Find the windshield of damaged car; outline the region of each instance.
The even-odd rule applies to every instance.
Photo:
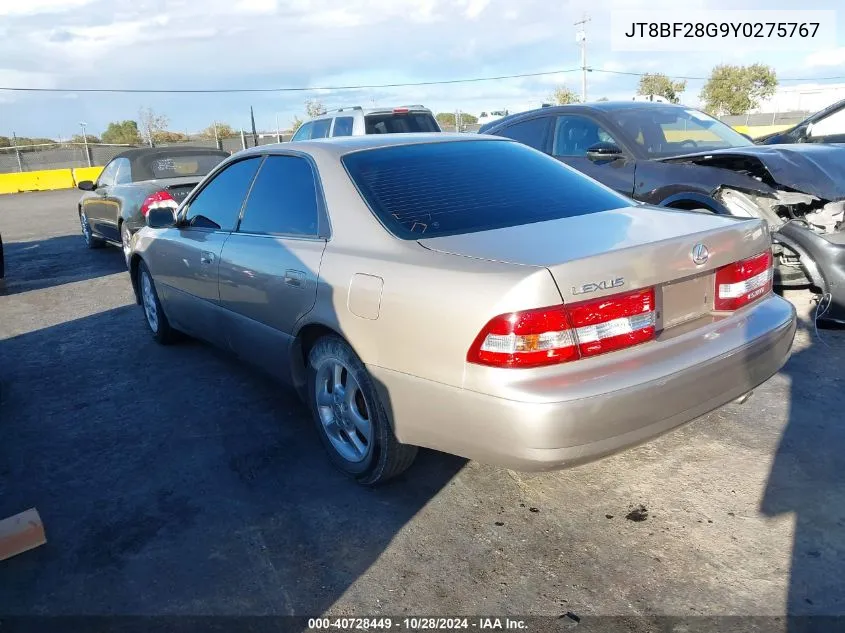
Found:
[[[674,156],[702,151],[751,146],[753,142],[724,123],[700,111],[681,107],[651,107],[623,109],[614,112],[610,115],[626,134],[628,142],[645,151],[649,156],[658,157]]]
[[[633,202],[545,154],[513,141],[480,141],[471,140],[402,145],[354,152],[343,156],[342,161],[361,194],[381,223],[395,236],[410,240],[483,231],[589,214],[612,209],[633,206]]]

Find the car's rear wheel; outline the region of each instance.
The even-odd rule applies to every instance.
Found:
[[[130,247],[130,243],[131,235],[129,229],[125,223],[126,222],[122,222],[120,226],[120,231],[122,247],[123,252],[127,267],[129,267],[130,257],[131,252]]]
[[[82,234],[86,245],[89,249],[102,248],[106,243],[101,239],[94,236],[88,219],[86,214],[84,211],[80,211],[79,215]]]
[[[318,432],[332,462],[341,470],[362,484],[371,485],[382,483],[398,475],[412,465],[418,447],[402,444],[396,439],[385,411],[365,366],[348,344],[338,336],[325,336],[316,342],[309,352],[308,383],[308,399]]]
[[[176,331],[172,329],[166,316],[161,306],[153,280],[148,268],[144,262],[140,262],[137,273],[138,277],[137,284],[146,321],[156,341],[162,344],[168,344],[176,340]]]

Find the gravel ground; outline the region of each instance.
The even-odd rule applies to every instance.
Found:
[[[0,564],[0,615],[111,614],[164,615],[474,614],[563,615],[569,624],[584,616],[845,614],[845,332],[811,330],[808,292],[789,293],[804,319],[790,362],[744,405],[731,405],[643,446],[592,464],[552,474],[525,475],[425,450],[408,474],[377,490],[359,488],[329,467],[306,411],[293,394],[252,369],[203,344],[189,341],[166,349],[153,343],[134,301],[119,249],[85,250],[74,212],[76,191],[0,196],[0,229],[6,246],[8,289],[0,309],[0,518],[36,506],[45,524],[49,544]]]

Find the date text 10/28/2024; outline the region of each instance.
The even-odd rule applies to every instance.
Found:
[[[392,618],[342,617],[338,618],[312,618],[308,620],[308,629],[314,631],[360,631],[401,630],[414,631],[437,630],[528,630],[525,620],[507,617],[479,617],[475,618],[459,617],[452,618],[444,617],[414,617]]]

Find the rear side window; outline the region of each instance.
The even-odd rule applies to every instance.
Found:
[[[274,235],[301,235],[312,236],[318,233],[318,215],[317,196],[313,170],[307,160],[292,156],[269,156],[264,162],[252,187],[239,228],[240,232]]]
[[[353,127],[354,121],[353,117],[337,117],[335,120],[332,136],[336,137],[341,136],[351,136],[353,132]]]
[[[507,137],[539,150],[544,151],[548,134],[549,123],[551,119],[550,117],[538,117],[511,125],[494,134]]]
[[[332,118],[330,118],[314,121],[310,138],[315,139],[324,138],[328,137],[332,121]]]
[[[402,133],[438,132],[440,131],[433,116],[428,113],[410,113],[402,114],[387,113],[367,115],[365,119],[365,134]]]
[[[615,208],[634,206],[634,203],[547,155],[510,141],[488,141],[474,140],[394,146],[350,153],[341,158],[344,166],[373,212],[390,232],[403,239],[420,239],[488,230],[588,214]]]
[[[300,126],[292,138],[291,141],[309,140],[311,137],[312,128],[313,124],[310,122],[300,125]]]
[[[248,190],[260,162],[260,157],[255,157],[233,163],[217,174],[197,195],[188,205],[186,219],[188,224],[193,227],[232,231],[235,225]]]

